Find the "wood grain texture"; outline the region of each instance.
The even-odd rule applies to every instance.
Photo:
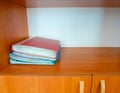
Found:
[[[13,1],[21,5],[28,7],[28,8],[33,7],[120,7],[120,0],[10,0]]]
[[[6,76],[2,75],[4,76],[0,76],[0,93],[79,93],[79,85],[80,85],[79,83],[81,80],[85,82],[85,92],[83,93],[90,93],[91,85],[91,77],[90,75],[80,76],[81,75],[77,76]]]
[[[46,74],[50,75],[53,74],[57,75],[72,74],[83,74],[100,73],[119,73],[120,75],[120,48],[92,48],[88,47],[90,48],[85,47],[87,48],[62,48],[61,51],[61,57],[60,61],[58,61],[56,65],[52,66],[48,66],[32,65],[0,65],[0,73],[3,74],[41,74],[45,75]]]
[[[11,46],[12,44],[24,39],[27,37],[28,37],[27,20],[26,13],[26,9],[23,7],[17,5],[13,3],[5,1],[6,0],[1,0],[0,3],[0,64],[8,64],[8,55],[11,49]]]
[[[92,85],[93,83],[92,88],[92,93],[101,93],[100,90],[100,82],[101,80],[105,80],[105,93],[120,93],[120,87],[119,89],[120,85],[119,87],[120,81],[120,75],[93,75],[93,81]]]

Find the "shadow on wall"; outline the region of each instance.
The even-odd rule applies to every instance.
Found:
[[[106,46],[109,47],[107,46],[114,47],[120,47],[120,8],[105,8],[104,7],[103,12],[102,26],[101,29],[102,27],[101,32],[102,30],[101,35],[101,46],[106,47]]]

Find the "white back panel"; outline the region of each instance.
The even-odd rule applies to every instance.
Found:
[[[27,15],[28,19],[29,33],[30,37],[38,36],[56,39],[60,40],[63,47],[120,47],[120,8],[78,8],[80,7],[74,8],[75,7],[69,8],[70,7],[66,8],[27,8]]]

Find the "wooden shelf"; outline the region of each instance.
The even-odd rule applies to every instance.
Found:
[[[120,48],[62,48],[61,53],[61,60],[54,66],[43,66],[25,65],[0,65],[0,74],[30,74],[35,75],[33,74],[46,75],[68,75],[66,74],[70,75],[75,74],[73,75],[84,74],[92,74],[90,73],[98,74],[103,73],[101,74],[108,73],[120,73]]]
[[[46,93],[49,91],[49,93],[66,93],[67,90],[71,93],[80,92],[79,91],[79,82],[81,81],[85,81],[85,93],[96,93],[100,92],[100,88],[99,88],[101,79],[106,81],[106,93],[116,93],[116,92],[120,93],[118,87],[119,87],[120,79],[119,81],[120,75],[120,47],[118,48],[107,47],[105,48],[94,48],[90,47],[82,48],[62,48],[61,53],[61,59],[57,64],[53,66],[23,65],[10,65],[8,59],[9,61],[9,54],[11,51],[11,45],[16,42],[20,41],[28,37],[28,27],[26,11],[26,7],[30,8],[33,7],[120,7],[120,0],[100,0],[102,1],[96,0],[1,0],[0,3],[0,75],[1,73],[0,80],[0,87],[1,85],[0,93],[2,93],[6,91],[10,93],[16,92],[17,93],[25,92],[30,93],[38,93],[38,91],[42,93],[46,91]],[[70,89],[72,89],[72,92],[71,91]]]
[[[54,74],[54,75],[58,74],[62,75],[67,74],[82,74],[101,73],[120,73],[120,48],[62,48],[61,53],[61,60],[54,66],[43,66],[23,65],[12,65],[8,64],[9,57],[8,56],[11,51],[10,52],[11,46],[12,44],[21,40],[28,37],[28,30],[26,13],[26,9],[24,6],[20,6],[16,4],[16,3],[30,7],[34,6],[34,3],[42,4],[41,1],[35,0],[27,0],[25,4],[25,1],[23,0],[13,0],[15,3],[9,1],[3,0],[1,0],[0,5],[0,14],[1,12],[0,19],[1,17],[0,26],[0,46],[1,44],[0,53],[0,74],[41,74]],[[113,0],[109,1],[112,5],[118,4],[119,5],[120,5],[120,1],[116,0],[114,0],[114,3],[112,4]],[[69,2],[63,0],[64,1],[60,3],[62,4],[64,2]],[[51,5],[53,4],[51,1]],[[50,2],[49,0],[48,5]]]
[[[22,5],[29,8],[32,7],[120,7],[120,0],[10,0],[13,1]]]

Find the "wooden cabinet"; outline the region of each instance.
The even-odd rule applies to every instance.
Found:
[[[52,93],[120,93],[120,87],[119,89],[120,79],[120,75],[102,75],[98,74],[100,75],[93,75],[93,77],[90,75],[61,75],[63,76],[56,75],[58,76],[50,75],[45,75],[41,76],[37,75],[34,76],[30,75],[1,75],[0,78],[0,93],[49,93],[47,92]]]
[[[1,0],[0,3],[0,93],[81,93],[80,91],[84,90],[84,92],[82,93],[104,93],[104,89],[106,93],[120,93],[120,87],[119,89],[120,79],[120,48],[118,47],[114,48],[109,47],[103,48],[94,48],[90,47],[82,48],[84,47],[78,48],[62,48],[61,51],[61,58],[59,62],[54,66],[45,66],[23,65],[10,65],[8,59],[9,61],[9,54],[11,51],[11,45],[28,37],[29,37],[28,33],[28,29],[26,13],[26,6],[27,8],[36,7],[66,7],[64,6],[71,7],[82,7],[92,7],[97,7],[101,6],[106,7],[120,7],[120,0],[109,0],[111,1],[105,0],[91,0],[93,1],[87,0],[48,0],[44,1],[40,0]],[[101,85],[103,88],[103,92],[101,92]],[[101,80],[103,80],[102,85],[101,84]],[[117,73],[117,75],[113,74]],[[108,74],[110,75],[105,75]],[[84,85],[83,83],[84,80]],[[81,85],[82,87],[79,86]]]
[[[2,75],[4,76],[0,76],[0,93],[80,93],[80,87],[82,91],[82,87],[84,92],[85,93],[90,93],[91,85],[91,76],[89,75],[79,75],[75,76],[77,75],[71,76],[48,76],[50,75],[46,76],[30,76],[32,75],[24,76],[6,76]],[[80,84],[82,80],[83,84],[84,83],[83,85]]]
[[[52,93],[120,93],[120,87],[119,89],[120,79],[120,75],[116,74],[118,75],[111,74],[107,75],[103,75],[97,74],[99,75],[93,75],[93,77],[90,75],[59,75],[41,75],[43,76],[35,75],[1,75],[0,78],[0,93],[49,93],[47,92]]]
[[[119,89],[120,85],[119,87],[120,81],[120,75],[116,75],[113,74],[109,75],[93,75],[92,89],[92,93],[120,93],[120,87]]]

